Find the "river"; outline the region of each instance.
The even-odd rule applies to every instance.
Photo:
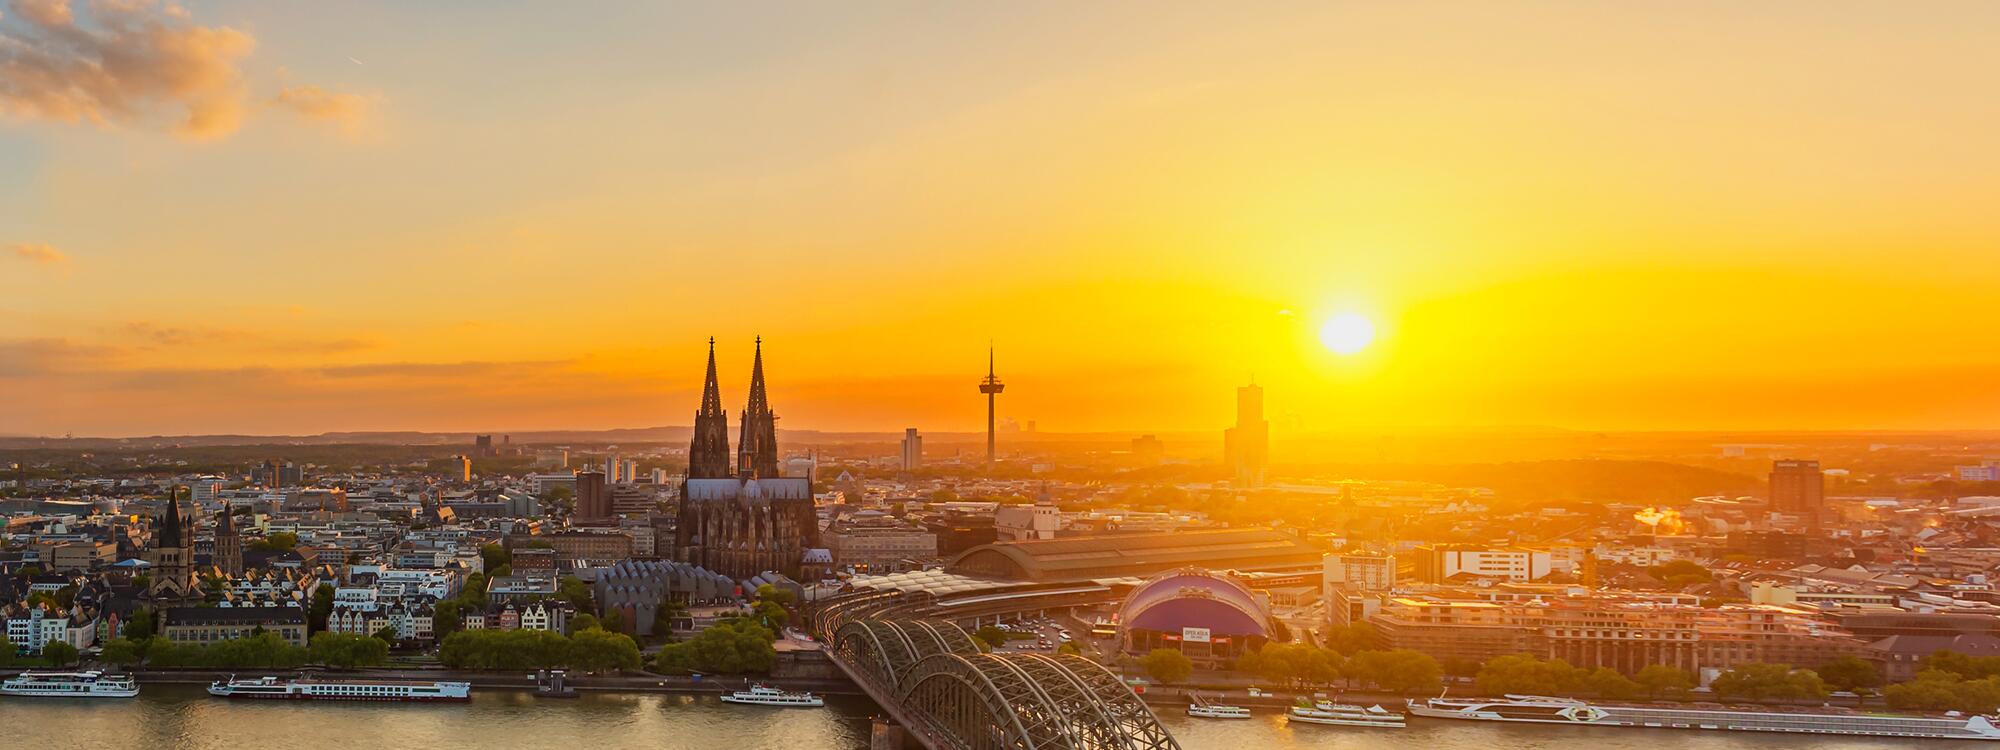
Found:
[[[415,750],[546,748],[565,750],[852,750],[866,748],[872,705],[862,698],[831,697],[829,710],[767,709],[725,705],[712,696],[649,694],[589,694],[574,700],[537,699],[524,692],[478,689],[469,705],[242,702],[209,698],[199,687],[152,684],[133,700],[0,698],[0,747],[54,750],[85,747],[104,750],[258,750],[262,748],[410,749]],[[1163,718],[1186,750],[1263,750],[1267,748],[1329,750],[1787,750],[1872,750],[1991,747],[1988,743],[1806,737],[1688,731],[1495,725],[1417,720],[1405,731],[1287,725],[1272,711],[1246,721],[1195,721],[1163,708]]]

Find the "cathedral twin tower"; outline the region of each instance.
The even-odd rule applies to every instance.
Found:
[[[731,468],[726,415],[721,406],[713,341],[711,337],[703,395],[696,415],[687,475],[679,504],[674,557],[741,581],[765,572],[779,572],[797,580],[808,551],[818,548],[819,532],[810,478],[781,476],[775,437],[775,418],[766,396],[760,337],[757,342],[748,402],[741,420],[734,472]]]
[[[775,439],[775,416],[770,409],[766,394],[759,337],[757,341],[748,403],[742,416],[735,472],[730,469],[726,414],[721,406],[713,337],[709,341],[707,368],[701,404],[696,414],[687,477],[693,479],[740,477],[748,479],[779,477]]]

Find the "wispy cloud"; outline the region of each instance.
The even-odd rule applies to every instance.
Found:
[[[273,100],[276,105],[307,119],[332,124],[344,135],[352,137],[358,134],[372,107],[371,101],[366,97],[356,94],[329,91],[315,84],[285,86]]]
[[[253,36],[229,26],[197,24],[183,7],[154,0],[102,0],[86,4],[87,14],[79,15],[72,0],[0,0],[0,114],[19,119],[116,126],[148,127],[168,121],[176,134],[199,141],[226,137],[241,127],[250,97],[239,63],[257,46]],[[321,112],[340,112],[351,95],[322,92],[330,102]]]
[[[348,353],[376,348],[379,342],[359,337],[317,338],[270,331],[258,331],[227,327],[163,325],[145,321],[132,321],[108,332],[121,341],[145,350],[169,349],[215,348],[271,353],[329,355]]]
[[[9,248],[11,257],[59,273],[66,274],[70,267],[70,259],[67,254],[49,244],[37,243],[18,243]]]

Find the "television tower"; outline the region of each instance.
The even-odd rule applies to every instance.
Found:
[[[1003,391],[1004,385],[995,374],[993,348],[989,344],[989,374],[982,380],[979,388],[981,393],[986,394],[988,399],[987,450],[987,462],[990,466],[994,462],[996,455],[995,424],[995,408],[996,396]]]

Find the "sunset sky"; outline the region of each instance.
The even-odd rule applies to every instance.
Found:
[[[717,336],[727,408],[741,410],[753,337],[764,336],[773,402],[785,428],[979,430],[987,341],[998,344],[1003,413],[1052,431],[1219,429],[1231,420],[1234,386],[1257,379],[1279,431],[1518,425],[1603,429],[1995,427],[2000,411],[2000,7],[1993,2],[831,3],[202,2],[101,9],[49,0],[0,1],[0,434],[89,435],[617,428],[690,423],[708,335]],[[1329,352],[1315,331],[1341,312],[1372,319],[1379,337],[1356,355]]]

